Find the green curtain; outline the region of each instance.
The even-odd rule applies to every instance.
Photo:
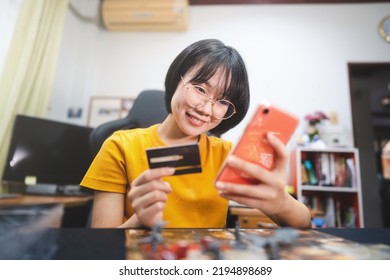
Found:
[[[21,114],[42,117],[46,114],[52,87],[61,40],[63,35],[63,31],[66,13],[68,8],[68,0],[24,0],[21,6],[14,32],[0,80],[0,178],[2,177],[11,135],[13,123],[16,115]],[[5,190],[0,189],[0,192]]]

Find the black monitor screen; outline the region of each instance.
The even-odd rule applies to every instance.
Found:
[[[17,115],[15,121],[10,146],[3,176],[3,181],[10,182],[19,182],[24,183],[27,178],[34,178],[37,183],[65,185],[78,185],[82,179],[92,160],[89,144],[89,135],[92,130],[92,128],[65,123],[27,116]]]

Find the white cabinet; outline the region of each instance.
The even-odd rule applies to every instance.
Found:
[[[295,187],[297,199],[307,205],[312,210],[313,223],[318,226],[331,227],[364,227],[363,218],[362,191],[361,192],[360,170],[358,149],[352,148],[310,149],[312,148],[299,147],[293,151],[291,160],[292,166],[292,183]]]

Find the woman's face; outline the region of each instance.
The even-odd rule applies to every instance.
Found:
[[[216,118],[213,114],[213,106],[212,101],[207,102],[205,106],[196,108],[192,106],[188,103],[186,95],[191,93],[186,91],[193,90],[192,84],[189,82],[196,72],[196,69],[189,72],[183,77],[174,94],[171,101],[172,115],[177,125],[184,134],[188,136],[197,136],[214,128],[219,125],[222,120]],[[207,90],[211,99],[215,100],[221,98],[223,90],[223,85],[225,84],[223,72],[218,70],[215,75],[210,78],[207,82],[197,85]]]

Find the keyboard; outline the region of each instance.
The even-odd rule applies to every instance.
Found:
[[[21,194],[11,193],[1,193],[0,195],[0,199],[5,199],[16,198],[21,196]]]
[[[93,192],[79,187],[81,186],[75,185],[63,185],[43,184],[39,184],[35,185],[31,185],[27,186],[25,194],[32,195],[58,196],[62,197],[71,196],[90,196],[94,193]]]

